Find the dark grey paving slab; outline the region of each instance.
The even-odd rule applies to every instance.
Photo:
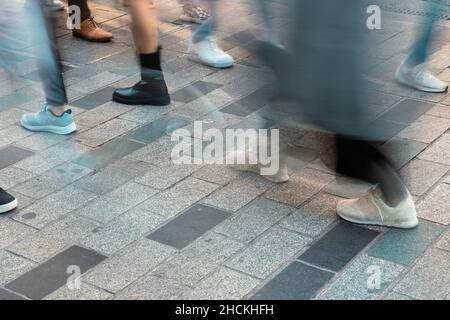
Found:
[[[243,30],[233,34],[232,35],[222,40],[227,41],[233,42],[239,44],[246,44],[256,39],[255,38],[255,37],[250,30],[251,29],[246,29],[248,30]]]
[[[16,91],[12,93],[2,97],[0,97],[0,111],[3,111],[8,109],[14,106],[18,106],[24,104],[33,100],[39,96],[35,91],[28,87]]]
[[[221,109],[220,111],[226,113],[232,114],[238,116],[245,117],[267,105],[271,92],[268,87],[264,87],[243,98],[238,100],[231,104]]]
[[[26,300],[26,299],[18,295],[4,289],[0,288],[0,301],[3,300]]]
[[[214,207],[199,204],[194,206],[148,236],[146,238],[180,249],[185,247],[214,227],[231,216],[231,213]]]
[[[419,226],[417,228],[409,230],[391,229],[381,236],[369,249],[367,253],[372,256],[380,258],[400,264],[408,266],[412,264],[426,249],[432,243],[444,232],[445,226],[424,220],[420,220]]]
[[[172,100],[179,102],[188,103],[204,95],[208,94],[208,93],[221,87],[219,84],[202,81],[198,81],[193,83],[174,92],[171,96]]]
[[[115,88],[109,86],[92,93],[85,96],[70,103],[72,106],[79,107],[84,109],[89,110],[106,103],[112,100],[112,95]]]
[[[159,138],[163,136],[171,133],[177,129],[185,126],[189,124],[189,120],[177,117],[165,116],[161,118],[139,128],[133,131],[125,136],[126,138],[144,143],[149,144],[155,141]]]
[[[368,127],[374,138],[374,141],[378,141],[380,145],[386,141],[391,139],[408,126],[405,124],[390,121],[382,119],[378,119],[373,122]]]
[[[337,272],[341,270],[346,264],[369,244],[380,232],[357,226],[346,222],[341,222],[326,234],[299,257],[300,260],[323,268]]]
[[[381,116],[381,119],[389,121],[393,121],[398,122],[404,124],[410,124],[417,120],[421,116],[432,108],[435,104],[431,103],[413,99],[406,99],[395,105]]]
[[[23,295],[32,299],[42,299],[67,283],[68,278],[72,275],[67,272],[69,266],[78,266],[82,274],[103,261],[106,257],[93,251],[76,246],[73,246],[13,281],[6,285],[6,288]]]
[[[254,300],[304,300],[312,298],[318,291],[322,287],[332,278],[334,274],[330,272],[324,271],[297,261],[295,261],[286,268],[260,290],[251,298]]]
[[[97,170],[103,168],[112,163],[124,157],[145,146],[144,144],[135,141],[131,141],[126,139],[118,138],[120,139],[115,139],[99,147],[94,150],[87,152],[78,158],[74,159],[72,162],[79,165],[89,168],[93,170]]]
[[[0,149],[0,169],[2,169],[8,166],[18,162],[32,155],[34,155],[34,152],[14,146],[7,146],[7,147]]]

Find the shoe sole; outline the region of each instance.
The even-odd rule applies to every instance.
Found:
[[[203,22],[203,20],[198,19],[190,17],[185,15],[181,15],[179,19],[182,21],[189,22],[189,23],[202,24]]]
[[[339,217],[349,222],[362,225],[372,225],[388,227],[402,229],[411,229],[417,227],[418,223],[417,219],[413,221],[408,221],[400,223],[393,224],[391,223],[378,223],[371,221],[359,221],[349,218],[344,215],[343,215],[338,211],[337,213]]]
[[[87,41],[99,43],[104,43],[111,42],[114,38],[115,37],[100,39],[90,39],[85,37],[78,33],[74,32],[72,32],[73,36]]]
[[[32,126],[27,124],[22,121],[21,120],[21,125],[25,128],[31,131],[38,132],[48,132],[61,135],[67,135],[72,133],[76,131],[77,130],[76,126],[73,122],[69,125],[64,127],[54,126]]]
[[[219,69],[226,69],[231,68],[234,66],[234,62],[230,64],[211,63],[206,62],[202,60],[196,56],[191,54],[188,58],[190,60],[194,62],[208,66]]]
[[[448,91],[448,86],[443,90],[434,89],[411,84],[398,75],[396,75],[395,80],[399,83],[405,86],[418,90],[429,93],[444,93]]]
[[[6,213],[15,209],[18,205],[17,199],[15,199],[15,200],[11,202],[0,206],[0,214]]]
[[[118,97],[113,94],[113,101],[114,101],[121,104],[132,105],[142,105],[161,106],[165,106],[171,104],[171,100],[169,95],[160,98],[144,99],[135,99],[131,100]]]

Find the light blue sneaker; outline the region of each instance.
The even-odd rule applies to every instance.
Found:
[[[72,113],[70,109],[60,116],[57,116],[52,113],[48,105],[44,105],[43,109],[40,112],[24,114],[21,120],[21,125],[25,128],[32,131],[41,132],[49,132],[57,134],[64,135],[69,134],[76,131],[76,126],[73,120]]]

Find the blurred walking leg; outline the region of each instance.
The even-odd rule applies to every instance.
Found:
[[[135,44],[141,68],[141,80],[132,87],[123,89],[117,89],[113,95],[113,100],[117,102],[132,105],[153,105],[157,106],[170,104],[170,98],[161,67],[161,54],[159,44],[159,33],[158,26],[159,22],[156,7],[152,0],[131,0],[129,1],[132,18],[132,30]]]

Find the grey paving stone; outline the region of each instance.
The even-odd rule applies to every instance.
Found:
[[[302,263],[297,261],[294,261],[278,275],[270,281],[251,298],[255,300],[306,300],[312,298],[320,288],[324,286],[333,276],[334,274]]]
[[[369,255],[407,266],[411,265],[442,233],[444,230],[444,226],[423,220],[420,220],[419,226],[415,229],[409,230],[391,229],[379,237],[375,243],[371,246],[367,252]]]
[[[68,87],[69,88],[87,94],[96,91],[101,88],[108,86],[124,78],[123,77],[108,71],[103,71],[83,81],[81,81]],[[83,57],[85,60],[85,53]],[[91,55],[90,58],[94,58]],[[74,60],[71,61],[75,62]]]
[[[41,299],[53,292],[67,283],[71,274],[67,273],[68,267],[73,266],[78,266],[82,274],[96,265],[106,258],[106,257],[94,252],[77,246],[73,246],[18,278],[6,285],[7,288],[24,295],[32,299]]]
[[[320,194],[304,205],[296,211],[295,211],[280,222],[280,226],[309,236],[316,237],[320,235],[328,227],[338,219],[336,212],[336,207],[340,198],[326,194]]]
[[[200,169],[201,165],[167,165],[160,167],[153,167],[144,175],[134,180],[138,183],[154,188],[162,190],[166,189],[172,186],[178,182],[193,174],[197,169]]]
[[[386,289],[399,275],[404,269],[403,267],[394,263],[368,256],[364,254],[359,257],[321,293],[317,297],[317,299],[324,300],[373,300],[378,298]],[[378,275],[379,279],[375,279]]]
[[[226,113],[232,114],[238,116],[245,117],[260,109],[268,104],[268,99],[271,95],[273,91],[270,86],[266,86],[259,89],[247,96],[236,101],[220,110],[221,112]]]
[[[95,108],[76,116],[75,119],[76,122],[90,128],[99,125],[117,117],[133,109],[133,107],[126,105],[119,104],[111,101],[103,104]]]
[[[153,106],[151,107],[138,107],[123,114],[119,116],[120,119],[124,119],[130,121],[136,122],[142,124],[150,123],[160,118],[166,114],[171,110],[171,106],[159,107]]]
[[[307,245],[310,240],[304,236],[278,227],[274,227],[257,239],[253,243],[246,247],[244,251],[227,263],[227,266],[253,276],[263,279],[267,277],[292,258],[302,250]]]
[[[182,249],[225,220],[231,216],[231,213],[215,208],[201,204],[197,204],[178,216],[167,224],[156,230],[147,237],[147,238],[178,249]]]
[[[131,182],[129,182],[114,190],[100,197],[94,199],[83,207],[76,211],[75,215],[83,216],[100,223],[105,224],[112,220],[118,216],[136,206],[157,193],[157,191],[145,186]]]
[[[427,114],[428,115],[434,116],[437,117],[450,119],[450,107],[447,105],[441,104],[436,104],[432,109],[431,108]],[[448,98],[444,100],[443,103],[448,104],[449,101]]]
[[[433,107],[432,103],[422,101],[413,99],[406,99],[395,105],[380,117],[384,120],[393,121],[405,124],[410,124],[417,120],[421,116],[428,111]]]
[[[399,137],[419,141],[425,143],[431,143],[439,137],[444,133],[450,128],[450,119],[446,119],[425,115],[424,115],[408,127],[399,133]]]
[[[80,282],[80,288],[69,289],[68,286],[63,286],[44,298],[44,300],[63,300],[67,301],[68,300],[72,301],[85,300],[107,300],[113,297],[111,293],[85,283],[86,282]]]
[[[177,142],[172,142],[170,136],[162,136],[162,137],[153,142],[149,144],[143,148],[134,152],[126,157],[137,161],[142,161],[158,166],[168,166],[173,165],[173,160],[172,162],[171,156],[173,148],[177,145]]]
[[[70,103],[71,105],[85,109],[90,110],[94,108],[104,104],[112,100],[112,96],[113,92],[115,89],[112,87],[106,87],[97,91],[87,95]]]
[[[194,129],[194,123],[191,124],[184,128],[190,132],[190,136],[197,139],[205,140],[209,141],[212,137],[208,132],[209,129],[218,129],[220,130],[235,124],[239,122],[242,118],[230,114],[226,114],[216,110],[203,115],[200,119],[196,118],[194,119],[201,122],[202,128],[201,132],[197,133]],[[217,102],[208,101],[205,103],[211,103],[215,106],[218,106]],[[186,105],[180,109],[186,110]],[[194,114],[190,113],[190,117]],[[197,111],[199,109],[196,107]]]
[[[120,160],[111,164],[99,171],[95,174],[84,178],[74,183],[75,187],[97,194],[104,194],[109,192],[134,179],[138,176],[142,175],[149,170],[151,166],[142,162],[125,159]]]
[[[361,227],[345,222],[341,222],[310,247],[310,248],[299,257],[300,260],[313,265],[337,272],[339,271],[371,242],[379,234],[378,232]]]
[[[409,296],[418,299],[434,300],[439,299],[445,299],[450,292],[450,273],[441,271],[448,270],[450,263],[450,253],[442,250],[432,248],[427,251],[419,260],[417,263],[400,282],[394,289],[395,291]]]
[[[14,300],[26,300],[26,299],[16,294],[6,290],[2,288],[0,288],[0,301],[5,300],[11,301]]]
[[[236,240],[243,242],[249,242],[260,235],[294,210],[294,208],[278,203],[265,199],[257,199],[245,207],[240,210],[228,220],[216,227],[214,231]]]
[[[97,147],[134,129],[138,125],[134,122],[120,119],[113,119],[89,130],[83,132],[76,137],[76,140],[90,147]]]
[[[435,246],[441,249],[445,250],[450,251],[450,229],[445,232],[436,244]]]
[[[411,162],[403,168],[400,172],[401,176],[409,190],[413,195],[420,196],[425,193],[447,173],[450,167],[440,164],[422,160],[416,159]]]
[[[129,139],[144,143],[149,144],[155,141],[164,135],[170,134],[177,129],[186,126],[188,123],[188,121],[178,117],[164,116],[158,119],[135,130],[126,135],[126,138]]]
[[[275,185],[272,189],[265,193],[265,197],[277,201],[289,204],[290,205],[298,207],[318,192],[329,183],[332,181],[333,177],[325,173],[307,168],[295,173],[290,176],[290,180],[286,183],[279,185]],[[302,189],[302,193],[298,191]]]
[[[221,87],[221,86],[216,84],[203,81],[197,81],[181,89],[176,91],[171,94],[172,99],[179,102],[188,103],[212,91]]]
[[[366,194],[369,189],[374,186],[362,180],[353,179],[345,176],[337,176],[333,182],[332,182],[323,189],[324,192],[344,198],[358,198]]]
[[[14,221],[8,217],[4,216],[0,218],[0,234],[2,235],[0,238],[0,249],[5,248],[14,243],[18,241],[35,232],[36,230],[24,224]]]
[[[62,250],[66,247],[75,243],[97,227],[97,225],[85,219],[69,215],[39,231],[25,237],[20,241],[9,247],[8,250],[15,253],[28,258],[34,261],[41,262]]]
[[[31,261],[19,256],[3,250],[0,250],[0,287],[18,277],[22,274],[28,271],[36,265]]]
[[[244,299],[253,289],[259,285],[260,280],[237,272],[226,268],[221,268],[210,276],[201,282],[191,291],[187,291],[183,298],[183,299],[196,300],[237,300]]]
[[[32,135],[18,141],[16,145],[20,147],[35,151],[40,151],[48,148],[70,138],[70,136],[64,135],[56,135],[51,133],[47,133],[41,132],[42,133]]]
[[[145,274],[153,269],[176,251],[151,240],[143,239],[125,248],[121,251],[97,266],[83,278],[83,280],[96,286],[115,293],[123,289]]]
[[[18,162],[35,154],[31,151],[17,147],[13,146],[8,146],[6,147],[1,149],[0,152],[0,169],[2,169]]]
[[[54,168],[14,188],[14,192],[18,192],[22,194],[36,199],[40,199],[53,193],[61,189],[75,181],[92,172],[91,170],[71,163],[65,163]]]
[[[406,295],[398,293],[394,291],[391,291],[382,298],[382,300],[399,300],[401,301],[414,300],[414,299]]]
[[[389,158],[396,168],[399,169],[408,163],[409,161],[413,159],[429,145],[421,142],[405,139],[392,139],[379,148],[380,150],[386,154]]]
[[[450,144],[450,134],[445,134],[442,136],[419,155],[420,159],[426,160],[443,164],[450,165],[450,157],[448,151]]]
[[[32,173],[11,166],[8,167],[0,170],[0,185],[1,185],[3,189],[9,189],[17,185],[34,177],[35,175]]]
[[[143,203],[141,207],[144,209],[148,210],[166,217],[171,217],[176,215],[213,192],[219,187],[214,184],[193,178],[189,177],[171,188],[161,192]]]
[[[196,241],[190,246],[159,266],[152,274],[160,278],[175,280],[185,285],[194,286],[201,280],[211,273],[220,265],[241,249],[244,246],[240,243],[217,234],[208,233],[200,239]]]
[[[233,169],[226,165],[206,165],[197,171],[193,173],[193,177],[220,185],[225,185],[229,183],[239,177],[239,172]]]
[[[244,173],[241,177],[237,178],[227,185],[213,193],[213,194],[204,200],[204,203],[227,210],[235,212],[265,192],[274,184],[269,181],[252,173]]]
[[[96,230],[81,241],[82,244],[95,250],[109,255],[113,254],[137,239],[144,237],[144,235],[150,232],[163,223],[165,219],[151,212],[143,210],[138,208],[134,208],[118,217],[105,226]]]
[[[450,224],[450,202],[448,201],[450,198],[450,185],[446,184],[441,184],[430,193],[421,201],[417,207],[418,216],[425,219],[435,222],[447,225]]]

